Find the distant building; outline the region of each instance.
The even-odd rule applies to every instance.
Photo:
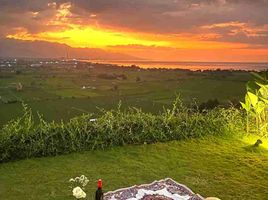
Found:
[[[41,67],[43,65],[40,63],[35,63],[37,64],[32,64],[29,66],[34,67]]]
[[[16,84],[16,89],[17,91],[21,91],[23,88],[23,86],[20,82]]]

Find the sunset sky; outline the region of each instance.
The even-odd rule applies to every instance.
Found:
[[[70,1],[60,0],[56,1],[44,0],[0,0],[0,37],[22,40],[38,40],[63,43],[73,47],[80,47],[99,48],[115,52],[123,53],[142,58],[155,60],[186,61],[268,61],[268,0],[74,0]]]

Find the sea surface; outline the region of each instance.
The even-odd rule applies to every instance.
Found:
[[[138,66],[142,68],[162,68],[177,69],[181,69],[200,70],[207,70],[205,69],[214,70],[218,69],[225,70],[253,70],[257,71],[268,70],[268,62],[266,63],[261,63],[255,62],[257,63],[249,62],[177,62],[155,61],[117,61],[111,60],[113,61],[105,60],[107,61],[99,60],[98,59],[90,62],[94,62],[99,63],[114,64],[122,66],[129,66],[134,65]]]

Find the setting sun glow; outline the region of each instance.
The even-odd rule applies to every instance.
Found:
[[[146,7],[148,4],[134,5],[130,3],[120,5],[123,6],[121,10],[112,4],[106,7],[98,7],[98,4],[84,8],[82,4],[71,2],[60,3],[58,2],[50,2],[41,10],[32,10],[25,13],[24,20],[25,23],[20,23],[4,33],[6,38],[18,40],[31,41],[44,41],[65,44],[75,48],[97,48],[125,54],[143,59],[180,61],[184,60],[199,61],[267,61],[268,53],[267,40],[268,42],[268,24],[250,21],[246,21],[242,18],[236,18],[230,19],[226,17],[226,9],[222,10],[221,7],[234,6],[228,4],[224,1],[220,1],[217,6],[213,4],[202,3],[185,5],[181,11],[181,3],[175,1],[173,2],[152,3],[151,7]],[[222,20],[212,17],[216,14]],[[141,6],[140,9],[134,9],[136,6]],[[242,12],[237,6],[237,12]],[[204,9],[208,13],[201,13]],[[228,13],[233,11],[227,9]]]
[[[161,46],[168,46],[170,42],[166,41],[161,41],[144,39],[129,35],[128,33],[122,33],[114,31],[108,31],[95,29],[90,27],[86,27],[80,28],[74,27],[74,28],[67,30],[51,32],[44,32],[33,35],[26,32],[19,32],[13,35],[6,36],[9,38],[25,40],[43,40],[53,42],[57,42],[60,40],[61,43],[65,43],[73,47],[81,47],[83,48],[88,47],[99,48],[103,48],[111,46],[124,45],[131,45],[135,44],[147,46],[154,46],[152,45]]]

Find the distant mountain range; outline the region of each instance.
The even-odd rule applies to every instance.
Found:
[[[99,49],[95,48],[73,48],[69,46],[64,44],[56,43],[41,41],[28,41],[12,39],[0,39],[0,57],[9,58],[7,57],[32,58],[67,58],[65,57],[72,58],[80,59],[109,60],[136,60],[140,58],[135,57],[125,54],[117,53],[106,50]]]

